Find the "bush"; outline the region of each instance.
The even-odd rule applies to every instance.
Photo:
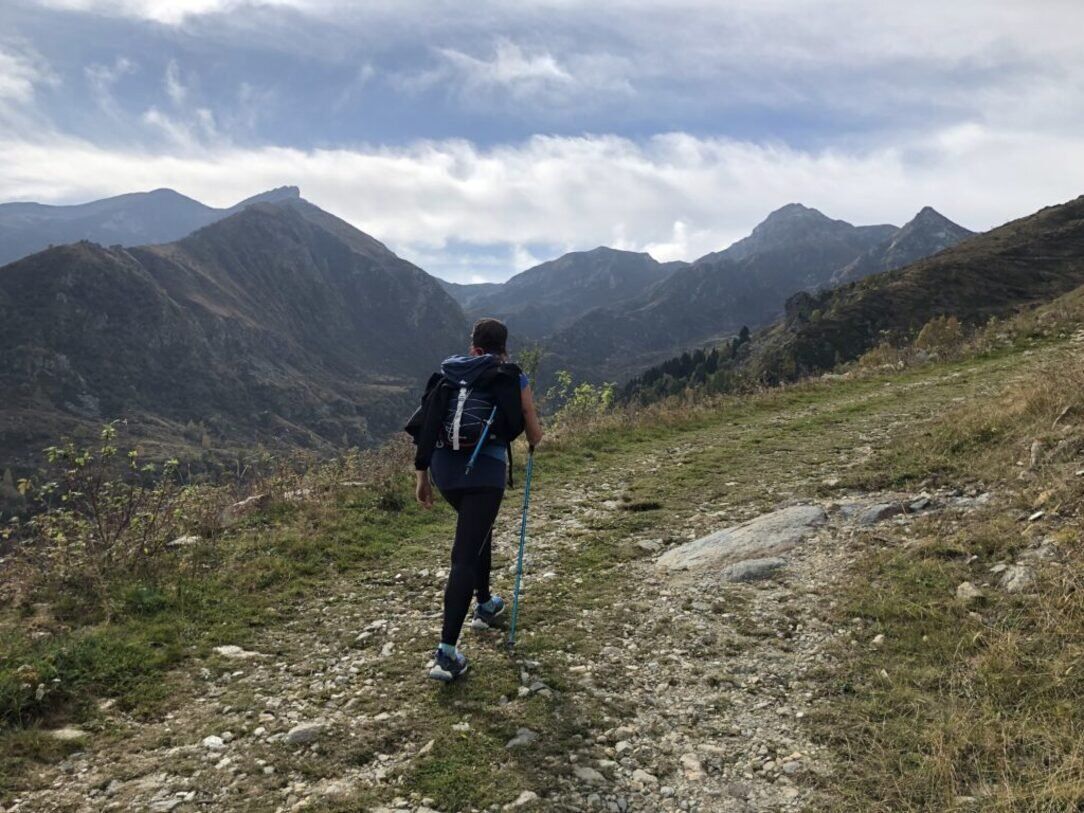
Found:
[[[960,351],[965,339],[965,330],[956,316],[937,316],[928,321],[919,332],[913,343],[914,348],[931,353],[936,353],[941,356],[953,355]]]
[[[561,370],[556,373],[556,384],[547,391],[545,398],[546,403],[553,408],[548,421],[556,427],[589,422],[613,410],[615,397],[615,386],[612,382],[595,385],[585,381],[575,385],[570,371]]]

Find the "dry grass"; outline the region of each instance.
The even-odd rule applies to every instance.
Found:
[[[841,758],[832,787],[852,811],[1080,811],[1084,802],[1084,542],[1081,531],[1084,508],[1084,419],[1084,360],[1079,353],[1057,351],[990,401],[965,403],[898,446],[885,458],[872,461],[870,479],[911,480],[977,483],[998,493],[999,504],[965,516],[946,515],[917,525],[918,540],[870,553],[858,568],[870,578],[856,581],[845,594],[840,619],[862,618],[861,637],[885,634],[884,648],[844,647],[838,670],[831,675],[831,703],[814,723]],[[990,566],[1015,562],[1044,543],[1055,546],[1060,561],[1029,560],[1038,578],[1032,589],[1013,595],[1001,588]],[[981,586],[985,597],[976,605],[965,606],[954,598],[955,587],[965,579]]]

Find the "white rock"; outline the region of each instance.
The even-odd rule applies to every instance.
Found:
[[[701,763],[698,757],[693,753],[687,753],[681,756],[680,761],[684,777],[688,780],[693,781],[699,781],[705,779],[705,774]]]
[[[535,792],[528,790],[523,792],[512,802],[504,805],[502,809],[506,811],[517,809],[537,800],[539,797]]]
[[[642,769],[633,770],[632,779],[645,785],[658,785],[658,780],[656,776]]]
[[[311,743],[320,737],[326,731],[326,724],[319,722],[297,724],[288,731],[284,738],[287,743],[296,745]]]
[[[224,645],[213,648],[213,652],[220,656],[231,659],[244,660],[264,657],[261,653],[245,650],[237,645]]]
[[[746,523],[719,531],[669,550],[658,559],[658,567],[670,572],[719,566],[780,553],[797,546],[828,520],[823,507],[812,505],[797,505],[762,515]]]
[[[976,601],[982,597],[982,592],[969,581],[965,581],[958,585],[955,592],[956,598],[966,604]]]
[[[222,738],[216,735],[211,735],[206,737],[201,741],[201,745],[210,750],[214,751],[223,750],[225,747],[225,743]]]
[[[1035,581],[1035,575],[1033,570],[1029,566],[1016,564],[1006,569],[1000,581],[1000,585],[1009,593],[1017,593],[1025,591],[1033,585]]]
[[[720,574],[720,580],[730,582],[747,582],[765,578],[775,571],[786,566],[786,560],[776,557],[749,559],[725,567]]]
[[[588,766],[577,766],[573,769],[573,773],[579,780],[595,784],[601,784],[606,782],[605,776],[595,769]]]
[[[55,739],[62,741],[76,741],[84,738],[88,736],[87,732],[74,727],[64,727],[49,732],[50,736]]]
[[[198,544],[202,541],[200,537],[195,535],[183,535],[172,540],[166,543],[166,547],[173,548],[192,546]]]
[[[535,741],[538,737],[537,733],[528,728],[520,727],[514,737],[508,741],[505,747],[509,749],[517,748],[526,746]]]

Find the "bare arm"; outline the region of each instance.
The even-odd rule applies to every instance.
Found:
[[[521,400],[527,440],[531,447],[537,446],[543,438],[543,431],[536,410],[530,385],[521,390]]]

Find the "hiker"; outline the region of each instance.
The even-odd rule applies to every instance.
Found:
[[[543,437],[527,376],[507,359],[507,327],[497,319],[480,319],[473,327],[469,356],[453,355],[442,362],[441,371],[430,378],[421,405],[405,428],[415,439],[416,498],[425,508],[433,505],[433,483],[458,515],[445,596],[442,635],[429,676],[448,683],[468,671],[467,659],[457,648],[457,642],[474,594],[476,604],[471,626],[475,629],[488,629],[507,608],[503,599],[490,591],[492,529],[502,501],[506,482],[511,483],[511,442],[523,432],[533,450]]]

